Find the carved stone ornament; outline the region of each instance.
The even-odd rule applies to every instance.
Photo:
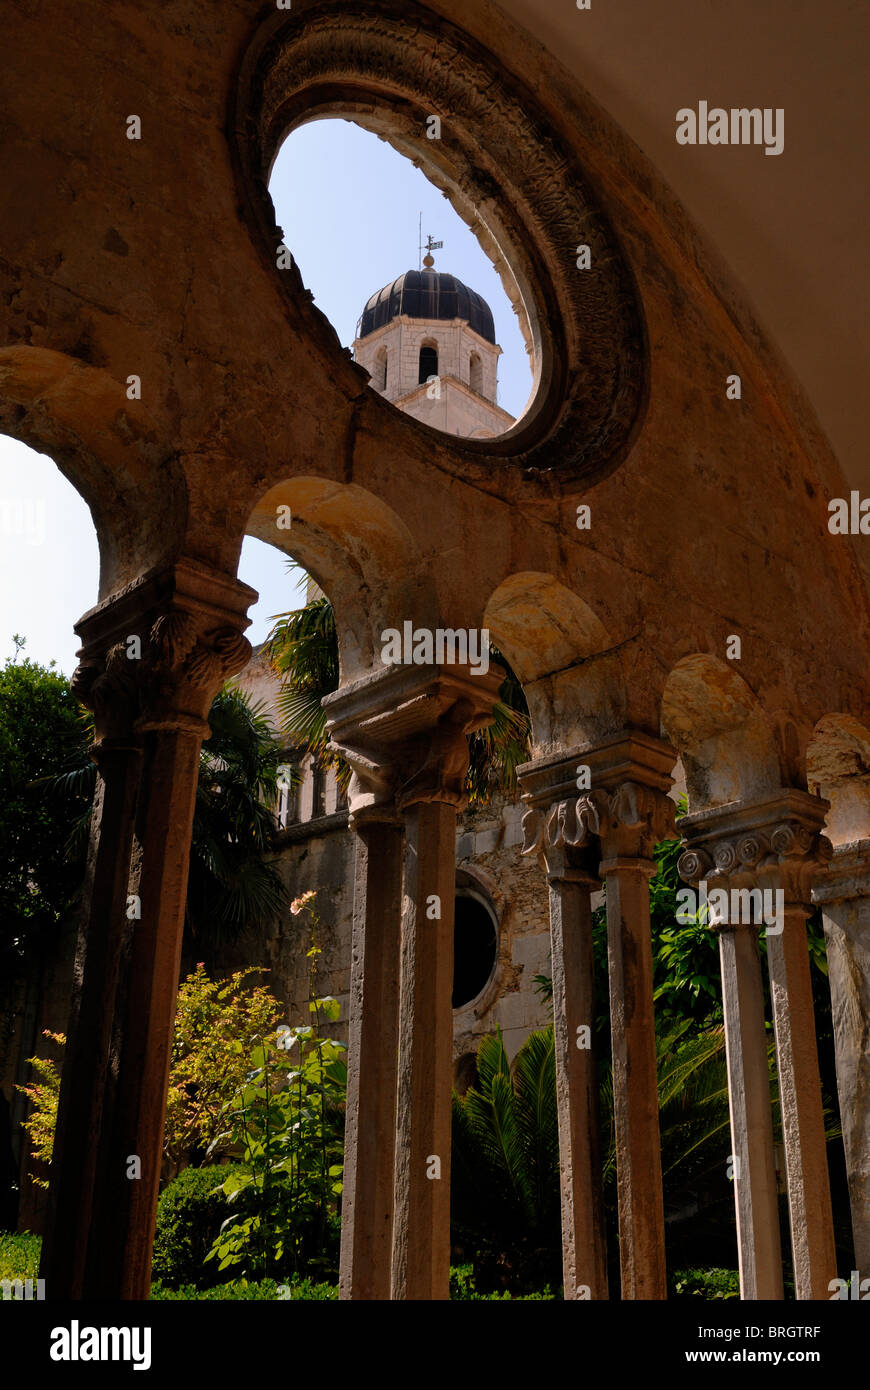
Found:
[[[396,781],[396,768],[375,751],[348,743],[332,744],[351,767],[351,776],[348,788],[349,825],[352,829],[367,822],[395,822],[399,820],[395,797]]]
[[[692,829],[683,840],[688,846],[677,862],[678,872],[683,880],[693,885],[703,881],[728,890],[749,888],[782,889],[786,903],[810,905],[813,880],[834,853],[831,843],[818,829],[804,820],[794,817],[749,830],[723,830],[719,835],[711,828],[705,829],[704,844],[692,844]]]
[[[547,810],[533,807],[524,814],[522,825],[524,840],[522,851],[523,855],[542,854],[550,860],[553,851],[577,849],[596,837],[600,840],[603,858],[625,856],[649,858],[658,840],[675,836],[673,803],[664,793],[627,780],[611,791],[595,790],[578,797],[559,801]]]
[[[195,615],[183,610],[171,610],[152,621],[138,656],[133,655],[126,640],[109,646],[102,663],[90,653],[76,669],[70,685],[75,696],[94,711],[99,737],[128,735],[135,723],[136,728],[185,727],[207,734],[205,719],[212,699],[224,681],[244,667],[250,658],[251,645],[239,631],[224,625],[201,634]]]
[[[401,786],[397,798],[397,805],[401,810],[414,803],[438,801],[460,807],[466,800],[465,781],[470,759],[467,737],[472,732],[488,723],[490,716],[484,713],[469,700],[460,699],[450,706],[440,717],[428,737],[428,747],[421,765]]]

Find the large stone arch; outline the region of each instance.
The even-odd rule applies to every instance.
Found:
[[[826,833],[835,845],[870,838],[870,728],[850,714],[832,714],[818,721],[808,746],[806,755],[807,777],[810,790],[828,800],[832,804],[826,820]]]
[[[661,697],[661,734],[678,751],[685,771],[690,813],[742,799],[750,800],[781,785],[782,770],[773,723],[744,679],[727,663],[707,653],[695,653],[679,659],[668,675]]]
[[[606,712],[623,707],[619,689],[619,664],[608,660],[589,660],[607,653],[614,643],[600,618],[590,605],[549,573],[528,571],[508,575],[489,596],[482,619],[497,647],[502,651],[523,684],[531,716],[534,745],[540,750],[560,741],[581,741],[598,730]]]
[[[126,387],[104,371],[47,348],[17,346],[0,348],[0,430],[50,456],[89,505],[97,533],[101,558],[100,595],[102,599],[151,569],[174,558],[180,550],[186,518],[186,485],[176,460],[168,457],[141,401],[134,404],[126,397]]]
[[[409,621],[429,627],[438,626],[437,598],[416,544],[405,523],[379,498],[358,485],[338,483],[321,477],[298,476],[276,485],[259,500],[248,521],[247,533],[297,559],[329,597],[334,607],[338,633],[342,685],[380,666],[381,632]]]

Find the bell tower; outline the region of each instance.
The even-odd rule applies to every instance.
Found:
[[[502,350],[496,343],[491,309],[483,298],[452,275],[435,271],[431,249],[423,259],[423,270],[410,270],[371,296],[362,312],[353,346],[354,358],[370,373],[372,386],[400,409],[443,432],[469,438],[485,438],[506,432],[515,419],[497,404],[497,363]]]

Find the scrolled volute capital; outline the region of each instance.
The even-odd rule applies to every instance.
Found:
[[[713,859],[705,850],[688,848],[680,856],[677,863],[678,873],[683,880],[691,884],[697,883],[704,879],[713,867]]]
[[[801,857],[809,854],[813,847],[816,836],[804,825],[796,821],[784,821],[775,827],[770,836],[770,847],[772,852],[780,857]]]

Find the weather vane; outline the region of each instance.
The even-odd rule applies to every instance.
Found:
[[[423,265],[427,269],[431,269],[434,264],[434,260],[431,253],[435,250],[443,248],[443,241],[434,241],[430,233],[427,238],[426,249],[427,253],[418,267],[422,269]],[[419,244],[418,249],[421,256],[423,247],[422,238],[422,213],[420,213]]]

